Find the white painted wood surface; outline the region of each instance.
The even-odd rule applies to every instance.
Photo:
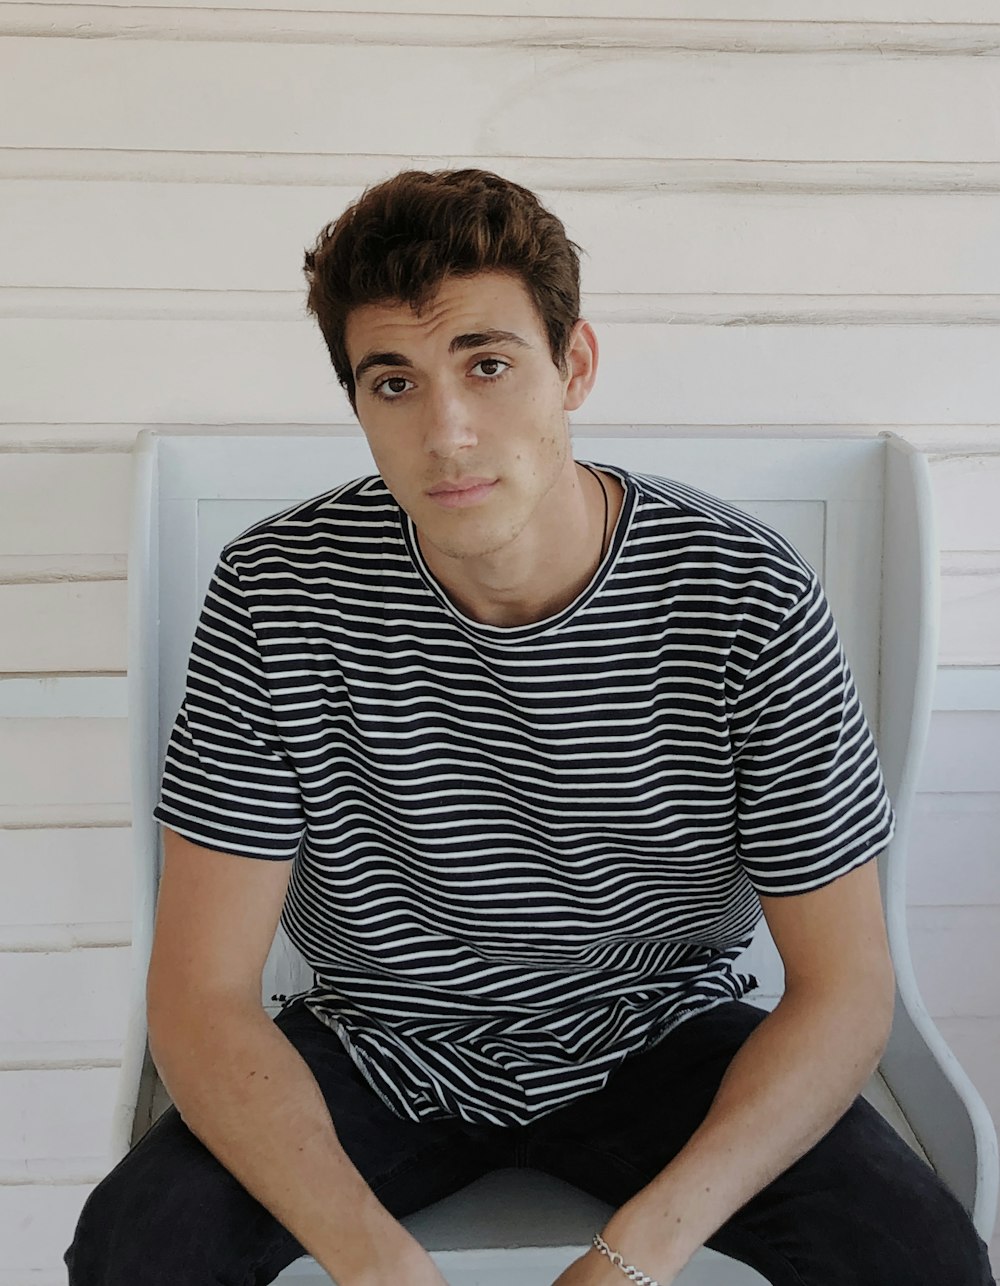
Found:
[[[1000,145],[994,125],[996,67],[978,51],[881,57],[877,30],[871,32],[867,49],[853,50],[834,35],[821,53],[808,50],[811,23],[790,34],[808,46],[797,54],[718,52],[652,48],[638,35],[630,48],[555,49],[555,34],[536,21],[530,49],[514,47],[512,22],[491,23],[497,44],[481,29],[453,56],[455,21],[443,18],[361,20],[380,43],[355,44],[343,22],[336,43],[300,19],[295,43],[267,39],[278,20],[252,24],[250,10],[227,22],[228,42],[218,24],[206,42],[195,10],[178,10],[175,40],[156,11],[136,7],[118,24],[153,22],[145,40],[9,37],[9,72],[0,83],[0,114],[7,146],[83,148],[381,152],[390,135],[394,152],[501,156],[521,153],[530,138],[536,155],[644,157],[651,155],[839,160],[997,161]],[[602,22],[606,45],[622,34],[620,22]],[[402,44],[408,29],[437,45]],[[582,128],[578,105],[586,100],[593,106]],[[413,87],[397,99],[388,87]],[[700,24],[710,51],[712,34]],[[906,112],[886,108],[905,101]]]
[[[1000,134],[1000,22],[994,0],[815,0],[805,22],[797,0],[358,0],[165,0],[159,7],[0,3],[0,353],[0,880],[0,986],[8,998],[0,1038],[0,1286],[66,1282],[59,1259],[86,1193],[99,1176],[124,1023],[128,969],[131,813],[124,706],[128,452],[139,426],[169,423],[351,424],[317,332],[302,314],[300,255],[318,229],[368,184],[407,166],[486,165],[534,188],[583,247],[584,310],[597,324],[602,360],[596,391],[574,419],[581,435],[625,425],[744,426],[851,435],[889,426],[930,453],[942,549],[942,664],[964,684],[938,699],[911,854],[910,920],[918,977],[941,1028],[1000,1119],[1000,549]]]
[[[821,320],[809,304],[791,312],[742,298],[732,304],[706,298],[702,317],[689,311],[680,322],[669,319],[679,301],[658,297],[632,302],[633,321],[614,319],[622,301],[585,311],[598,328],[601,364],[607,371],[575,418],[576,424],[773,424],[862,422],[872,425],[907,423],[978,424],[994,421],[1000,392],[1000,325],[962,324],[852,320],[848,308]],[[316,329],[303,317],[242,316],[232,307],[221,317],[202,316],[204,303],[194,300],[166,320],[152,317],[153,311],[171,312],[167,298],[120,317],[37,317],[0,319],[0,345],[17,377],[2,393],[14,422],[112,421],[117,417],[136,423],[347,423],[350,412]],[[59,380],[52,379],[50,353],[63,353]],[[727,378],[708,380],[698,372],[724,372]]]
[[[93,827],[10,829],[0,832],[0,856],[5,872],[18,871],[17,879],[4,879],[3,926],[8,933],[24,926],[104,923],[110,921],[126,923],[130,920],[132,875],[130,827],[112,828],[105,825]]]
[[[823,191],[817,177],[810,192],[692,191],[672,186],[634,190],[595,186],[590,191],[538,186],[540,200],[557,206],[570,238],[589,250],[583,269],[592,294],[913,295],[981,295],[1000,292],[1000,193],[923,193]],[[355,181],[327,184],[107,181],[21,179],[10,183],[0,213],[0,304],[14,305],[13,287],[61,292],[53,298],[70,306],[69,291],[92,290],[98,281],[106,304],[129,308],[129,297],[113,291],[292,292],[281,304],[291,316],[302,303],[302,251],[331,214],[357,197]],[[72,242],[60,234],[68,222],[78,230]],[[504,172],[516,179],[518,166],[505,163]],[[79,255],[77,238],[87,241],[88,255]],[[655,254],[650,254],[650,230],[655,228]]]

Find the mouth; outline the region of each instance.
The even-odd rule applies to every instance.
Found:
[[[427,492],[428,496],[439,505],[449,508],[464,507],[477,504],[488,497],[497,483],[498,479],[468,478],[454,484],[440,484]]]

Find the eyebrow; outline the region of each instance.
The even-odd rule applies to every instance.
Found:
[[[508,343],[527,348],[531,347],[530,343],[515,333],[499,329],[487,330],[456,335],[449,344],[449,354],[499,343]],[[365,355],[359,363],[355,372],[355,382],[360,382],[362,376],[373,367],[385,365],[412,368],[412,362],[403,354],[396,352],[373,352]]]

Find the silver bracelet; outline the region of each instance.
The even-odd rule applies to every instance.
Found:
[[[629,1278],[641,1286],[659,1286],[658,1282],[653,1278],[645,1274],[633,1266],[626,1264],[621,1254],[611,1249],[604,1240],[599,1233],[594,1233],[593,1244],[601,1253],[605,1255]]]

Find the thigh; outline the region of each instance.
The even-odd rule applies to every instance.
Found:
[[[73,1242],[64,1255],[71,1286],[166,1286],[225,1283],[229,1286],[262,1286],[306,1251],[278,1220],[243,1187],[188,1128],[172,1105],[91,1193],[80,1215]],[[338,1037],[296,1000],[274,1020],[306,1062],[320,1087],[345,1152],[390,1213],[400,1218],[460,1188],[496,1164],[487,1134],[456,1119],[415,1123],[399,1118],[381,1102],[344,1050]]]
[[[775,1284],[794,1286],[952,1286],[994,1286],[988,1251],[963,1206],[930,1166],[918,1156],[871,1104],[859,1097],[845,1115],[814,1147],[737,1212],[708,1244],[746,1262],[770,1265]]]
[[[275,1020],[311,1069],[327,1104],[342,1148],[387,1210],[399,1219],[436,1201],[492,1168],[507,1164],[505,1132],[497,1128],[472,1124],[453,1118],[415,1122],[399,1117],[383,1103],[344,1049],[337,1035],[315,1017],[300,999]]]
[[[871,1105],[861,1098],[819,1143],[736,1213],[707,1244],[713,1249],[753,1266],[775,1286],[989,1286],[992,1281],[986,1248],[957,1199]],[[677,1155],[704,1119],[733,1056],[768,1013],[745,1002],[733,1000],[686,1020],[651,1050],[625,1061],[601,1090],[529,1126],[529,1163],[552,1173],[618,1207],[646,1185]]]
[[[682,1149],[706,1116],[731,1059],[753,1029],[766,1017],[766,1012],[744,1002],[728,1002],[686,1019],[649,1050],[626,1059],[612,1074],[604,1088],[560,1108],[526,1127],[526,1163],[553,1173],[617,1207],[634,1195]]]

